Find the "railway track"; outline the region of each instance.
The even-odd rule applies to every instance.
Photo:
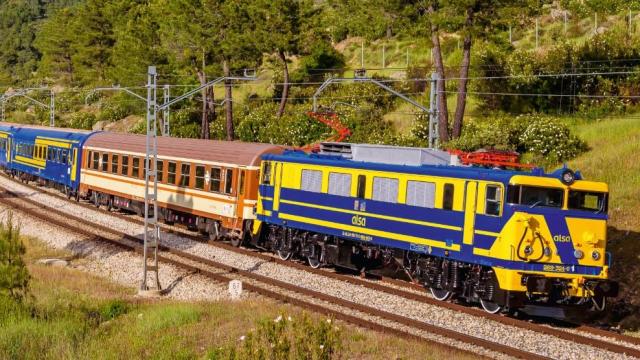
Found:
[[[446,340],[451,340],[511,357],[526,359],[547,359],[547,357],[444,328],[437,327],[420,321],[370,307],[257,274],[176,249],[161,245],[159,249],[159,261],[202,275],[215,281],[225,284],[234,279],[244,280],[243,287],[248,291],[319,313],[328,315],[351,324],[381,332],[421,341],[432,341],[435,345],[454,351],[478,356],[477,352],[433,340],[433,336]],[[105,227],[68,214],[62,213],[57,209],[41,204],[33,200],[20,197],[20,195],[4,189],[0,197],[1,204],[47,223],[84,236],[91,240],[107,243],[129,251],[134,251],[142,255],[142,242],[140,238]],[[419,335],[422,333],[430,334],[434,336]]]
[[[481,310],[453,303],[443,303],[415,291],[421,288],[415,284],[384,278],[384,282],[391,283],[394,287],[378,282],[374,282],[354,277],[319,269],[314,269],[295,262],[285,261],[273,256],[246,249],[236,248],[224,243],[213,243],[212,245],[228,250],[255,257],[265,260],[341,281],[412,300],[445,308],[478,317],[498,322],[502,324],[545,334],[576,343],[595,347],[619,354],[640,358],[640,351],[635,346],[640,345],[640,339],[633,338],[612,332],[584,326],[568,331],[528,322],[509,317],[489,314]],[[350,308],[363,306],[355,303],[344,303],[344,300],[333,297],[328,298],[324,295],[319,298],[326,298],[326,301],[333,301],[337,304],[341,303]],[[119,217],[127,221],[140,224],[142,220],[123,215],[107,212],[111,215]],[[177,232],[181,235],[202,241],[201,237],[169,227],[171,232]],[[217,267],[228,267],[224,270],[240,274],[242,270],[229,267],[218,263]],[[50,193],[29,184],[29,187],[39,192]],[[387,313],[387,321],[399,315]],[[96,210],[93,206],[81,203],[80,205]],[[194,255],[186,253],[181,254],[187,257]],[[190,259],[197,262],[199,259]],[[206,262],[211,260],[201,259]],[[373,310],[380,313],[378,309]],[[364,325],[359,326],[368,327]]]

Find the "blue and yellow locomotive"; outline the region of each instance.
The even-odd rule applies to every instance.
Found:
[[[0,128],[0,165],[12,175],[23,181],[36,181],[60,190],[69,196],[77,196],[80,183],[80,161],[82,146],[93,132],[78,130],[49,128],[36,126],[27,126],[5,123],[1,123]]]
[[[312,267],[328,264],[344,265],[363,270],[399,263],[403,271],[426,286],[437,299],[444,300],[454,296],[480,303],[485,310],[492,313],[534,304],[553,305],[583,305],[603,309],[606,297],[617,296],[617,284],[607,280],[611,257],[606,251],[606,233],[608,186],[603,183],[583,180],[579,174],[565,168],[547,175],[540,169],[528,172],[461,166],[449,154],[435,150],[352,144],[326,144],[320,154],[308,154],[297,151],[263,157],[260,188],[252,239],[254,245],[274,251],[285,260],[295,255],[307,258]]]

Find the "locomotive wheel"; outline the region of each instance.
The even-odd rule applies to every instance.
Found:
[[[435,299],[441,301],[445,301],[451,298],[453,294],[451,291],[446,290],[442,289],[438,289],[431,287],[430,290],[431,294],[433,295]]]
[[[502,306],[490,301],[482,299],[480,299],[480,303],[483,309],[487,312],[491,314],[495,314],[500,312],[502,310]]]
[[[280,250],[275,251],[277,252],[278,256],[280,259],[285,261],[290,259],[292,256],[293,252],[292,251]]]
[[[316,257],[312,257],[310,256],[306,258],[309,264],[312,268],[317,269],[321,267],[322,265],[322,263]]]

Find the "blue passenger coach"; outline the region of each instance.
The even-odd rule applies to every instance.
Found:
[[[10,172],[24,181],[37,181],[45,182],[50,186],[63,191],[69,196],[76,194],[80,183],[80,172],[81,150],[83,145],[93,132],[79,130],[55,129],[40,127],[33,127],[18,125],[1,125],[8,128],[10,140],[9,150]],[[4,130],[0,126],[0,137]]]

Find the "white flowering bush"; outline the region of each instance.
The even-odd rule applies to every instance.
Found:
[[[245,335],[240,336],[237,341],[220,348],[210,351],[207,358],[211,360],[223,359],[228,360],[281,359],[302,359],[327,360],[340,357],[342,331],[331,318],[314,320],[304,313],[293,316],[282,314],[273,319],[269,318],[260,320],[257,324],[256,329]]]
[[[519,139],[523,147],[529,152],[542,159],[546,163],[550,164],[572,159],[587,149],[586,144],[576,136],[571,133],[568,127],[553,118],[538,116],[531,116],[526,130],[521,134]]]

